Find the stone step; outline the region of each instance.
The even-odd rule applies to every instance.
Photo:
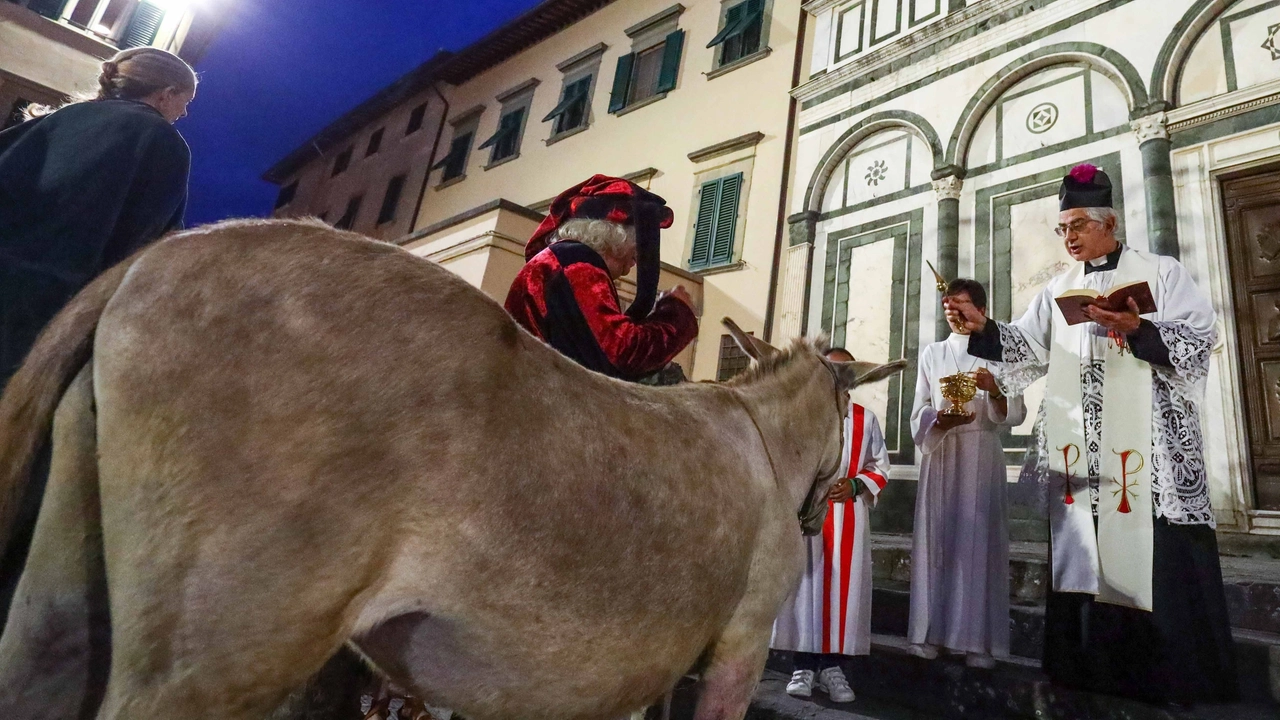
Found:
[[[776,720],[784,718],[835,720],[880,716],[870,709],[876,705],[918,713],[915,717],[971,719],[1047,720],[1088,718],[1092,720],[1256,720],[1280,718],[1280,706],[1268,702],[1247,702],[1182,709],[1157,707],[1135,701],[1066,689],[1052,685],[1032,660],[1001,661],[994,670],[968,668],[958,657],[927,661],[910,656],[903,639],[874,635],[872,656],[846,659],[845,669],[859,698],[849,705],[832,706],[820,693],[810,702],[783,697],[791,663],[787,653],[772,652],[768,670],[758,689],[748,718]]]
[[[1252,701],[1265,702],[1280,699],[1280,634],[1275,634],[1233,627],[1238,673],[1242,696]],[[909,591],[905,586],[877,586],[873,591],[872,618],[872,631],[874,636],[896,644],[905,644],[908,626],[909,604]],[[1010,607],[1010,649],[1013,662],[1038,664],[1043,652],[1044,622],[1043,605],[1015,605]]]
[[[1229,615],[1234,628],[1280,635],[1280,560],[1260,554],[1246,557],[1223,554],[1220,558]],[[1016,541],[1010,545],[1010,601],[1015,605],[1042,605],[1049,586],[1048,545],[1040,542]],[[899,589],[909,585],[911,570],[911,539],[909,535],[872,533],[873,582],[877,588]],[[877,604],[873,602],[873,615]]]

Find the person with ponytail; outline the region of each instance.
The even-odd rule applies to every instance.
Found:
[[[0,134],[0,390],[8,383],[42,330],[67,301],[99,274],[170,231],[180,228],[186,204],[190,151],[172,124],[185,115],[198,81],[192,68],[177,56],[151,47],[124,50],[102,64],[96,94],[75,99],[56,109],[40,108],[27,114],[30,119]],[[0,628],[4,622],[26,555],[47,476],[47,447],[22,499],[9,546],[0,560]]]
[[[152,47],[126,49],[101,64],[97,94],[78,97],[57,109],[35,108],[27,114],[30,119],[0,134],[0,389],[19,366],[40,330],[70,298],[98,274],[181,224],[186,202],[191,152],[172,124],[183,116],[196,91],[197,79],[192,67],[175,55]]]

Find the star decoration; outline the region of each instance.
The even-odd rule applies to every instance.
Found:
[[[887,178],[888,167],[886,162],[882,160],[877,160],[873,165],[868,168],[865,179],[869,186],[877,186]]]
[[[1261,47],[1270,52],[1272,61],[1280,60],[1280,23],[1268,26],[1268,37]]]

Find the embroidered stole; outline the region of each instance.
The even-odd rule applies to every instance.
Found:
[[[1153,520],[1151,488],[1152,408],[1152,376],[1150,366],[1108,340],[1103,387],[1098,516],[1095,526],[1091,502],[1082,396],[1082,346],[1099,327],[1089,322],[1069,327],[1055,304],[1045,405],[1045,429],[1051,484],[1050,505],[1053,587],[1056,591],[1094,594],[1099,601],[1150,611],[1152,607]],[[1145,279],[1155,289],[1159,266],[1131,252],[1122,253],[1111,287]],[[1080,263],[1055,287],[1056,294],[1083,286],[1084,264]]]

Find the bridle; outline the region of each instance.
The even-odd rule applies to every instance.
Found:
[[[811,484],[805,499],[798,512],[799,522],[803,533],[807,521],[818,514],[813,508],[818,505],[815,498],[819,485],[828,474],[820,469]],[[839,378],[832,364],[824,359],[822,364],[832,377],[835,393],[834,400],[837,423],[843,437],[844,410],[840,398],[840,385]],[[837,460],[836,472],[838,472],[839,460]]]

